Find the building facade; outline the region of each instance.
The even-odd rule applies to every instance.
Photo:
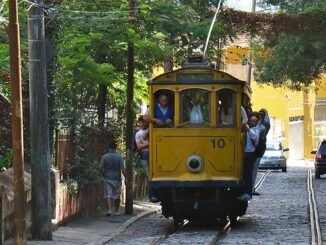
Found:
[[[316,148],[320,140],[326,137],[326,77],[324,76],[308,88],[303,89],[300,91],[291,91],[287,88],[278,88],[268,85],[261,85],[256,83],[251,70],[251,86],[253,90],[252,99],[252,105],[254,112],[264,108],[268,111],[271,119],[271,129],[268,138],[275,140],[280,140],[284,145],[290,149],[287,157],[294,159],[313,158],[310,152]],[[225,49],[224,71],[242,80],[247,81],[249,70],[248,65],[244,63],[245,58],[248,57],[249,48],[246,42],[242,42],[231,45]]]

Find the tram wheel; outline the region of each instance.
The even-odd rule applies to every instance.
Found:
[[[237,224],[240,218],[239,216],[230,215],[229,218],[229,219],[231,223],[231,225],[233,225]]]
[[[174,228],[176,229],[183,225],[184,221],[184,219],[182,217],[178,216],[173,216],[174,224]]]
[[[315,170],[315,177],[316,179],[320,179],[320,174],[319,170]]]

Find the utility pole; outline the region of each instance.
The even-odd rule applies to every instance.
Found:
[[[48,240],[52,240],[52,236],[51,221],[52,217],[50,197],[50,164],[49,141],[48,106],[48,102],[45,49],[45,34],[43,4],[43,0],[33,0],[30,6],[28,16],[28,35],[29,57],[29,84],[30,106],[30,121],[31,143],[31,158],[32,180],[32,235],[33,239]]]
[[[24,182],[24,159],[23,136],[23,127],[22,104],[22,93],[20,47],[20,36],[18,16],[18,7],[17,0],[9,0],[9,38],[10,60],[10,73],[12,96],[11,102],[12,108],[12,143],[13,157],[14,179],[14,225],[15,229],[14,240],[16,245],[21,245],[26,243],[26,232],[25,209],[26,199],[25,201]]]
[[[251,84],[251,80],[252,66],[252,55],[251,46],[249,43],[249,47],[248,62],[248,67],[247,80],[247,84],[249,85]],[[254,13],[256,8],[256,0],[252,0],[252,13]]]
[[[126,111],[127,115],[126,122],[126,166],[127,178],[126,195],[125,214],[133,214],[133,177],[132,158],[133,154],[132,150],[133,126],[133,100],[134,78],[134,45],[133,40],[128,39],[128,67],[127,96],[127,100]],[[129,27],[134,29],[134,22],[135,0],[129,0]]]

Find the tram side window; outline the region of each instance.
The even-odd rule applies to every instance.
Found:
[[[217,106],[218,110],[217,117],[218,127],[235,127],[236,125],[236,98],[235,94],[236,93],[231,90],[227,89],[224,89],[217,92]]]
[[[210,127],[210,92],[203,89],[187,89],[180,92],[180,114],[179,123],[180,121],[179,127]]]
[[[166,128],[170,128],[173,127],[174,121],[174,94],[172,91],[166,90],[158,90],[154,95],[155,104],[154,105],[154,117],[151,121],[154,123],[154,127]]]

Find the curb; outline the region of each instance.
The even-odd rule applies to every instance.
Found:
[[[96,244],[101,245],[106,244],[117,237],[118,236],[122,233],[130,226],[137,221],[148,216],[157,212],[159,211],[157,210],[151,210],[149,211],[145,211],[138,214],[125,221],[116,231],[109,235],[105,238],[100,241],[95,243]]]

